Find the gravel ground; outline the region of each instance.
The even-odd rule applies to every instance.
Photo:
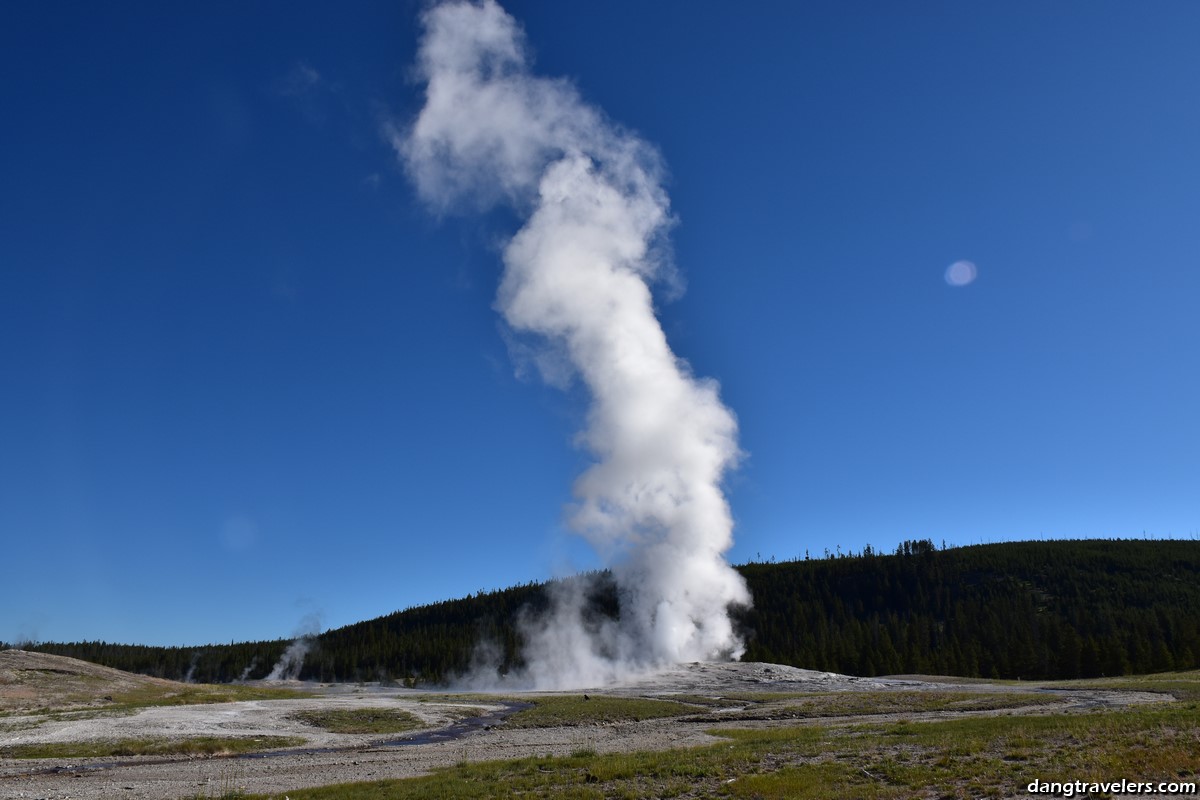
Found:
[[[696,746],[716,741],[705,732],[713,723],[688,723],[675,719],[537,729],[511,729],[478,725],[456,739],[401,746],[379,744],[401,736],[332,734],[290,718],[299,710],[374,707],[403,709],[417,715],[432,729],[450,729],[462,716],[461,705],[420,699],[421,691],[340,685],[304,687],[322,694],[316,698],[148,708],[123,716],[95,716],[84,719],[50,719],[36,715],[0,717],[0,745],[150,737],[295,735],[307,738],[308,746],[267,757],[148,757],[24,760],[0,759],[0,798],[143,799],[214,797],[233,789],[282,795],[292,789],[343,782],[414,776],[451,763],[539,755],[566,755],[581,748],[610,752]],[[993,693],[1035,691],[1020,687],[974,683],[967,685],[929,678],[865,679],[776,665],[740,664],[683,664],[620,686],[588,690],[597,693],[655,697],[677,693],[714,696],[742,692],[975,691]],[[1081,690],[1054,693],[1052,705],[1021,708],[1020,713],[1056,712],[1164,701],[1160,694]],[[938,718],[993,712],[904,713],[904,719]],[[504,711],[504,705],[465,698],[460,702],[490,712]],[[739,727],[798,724],[797,720],[736,722]],[[854,718],[825,718],[820,724],[851,722]]]

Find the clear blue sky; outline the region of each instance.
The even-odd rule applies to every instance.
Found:
[[[380,129],[412,119],[423,99],[411,76],[420,3],[2,3],[0,22],[0,638],[189,644],[287,636],[314,611],[328,627],[593,563],[565,531],[563,507],[588,456],[572,446],[585,400],[516,376],[493,305],[501,241],[516,228],[509,215],[433,217],[421,206]],[[671,346],[700,374],[719,380],[749,456],[729,484],[737,525],[733,562],[928,537],[958,544],[1041,537],[1196,536],[1200,530],[1200,47],[1200,5],[1190,2],[846,3],[526,2],[504,4],[525,26],[541,74],[571,78],[586,99],[660,148],[671,173],[675,257],[688,291],[659,305]],[[975,282],[953,288],[944,273],[958,259],[978,265]]]

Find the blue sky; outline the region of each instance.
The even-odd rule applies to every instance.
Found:
[[[565,530],[563,507],[589,456],[573,446],[586,399],[517,375],[494,307],[500,244],[519,224],[505,211],[436,217],[420,204],[382,130],[411,121],[423,102],[412,72],[420,3],[97,4],[7,3],[0,8],[0,421],[0,638],[189,644],[287,636],[312,612],[329,628],[440,599],[536,579],[595,562]],[[671,346],[702,376],[714,377],[739,420],[746,460],[729,481],[738,562],[926,537],[958,544],[1042,537],[1200,535],[1200,337],[1196,320],[1200,297],[1199,6],[1187,2],[932,3],[918,10],[887,3],[508,2],[505,4],[525,27],[539,74],[572,79],[585,99],[659,148],[670,170],[674,257],[688,289],[658,305]],[[950,287],[944,272],[959,259],[978,265],[974,283]]]

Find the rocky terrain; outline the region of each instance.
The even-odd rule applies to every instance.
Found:
[[[148,691],[152,697],[195,690],[192,686],[131,675],[66,658],[6,650],[0,653],[0,798],[161,798],[218,797],[232,791],[284,793],[291,789],[351,781],[413,776],[450,763],[538,755],[566,755],[584,748],[600,753],[684,747],[717,741],[708,733],[717,719],[726,727],[804,723],[806,715],[785,701],[800,694],[818,699],[858,694],[878,705],[844,714],[830,706],[818,717],[823,724],[838,724],[891,713],[878,698],[913,697],[913,692],[1009,697],[995,707],[953,704],[903,710],[904,719],[937,718],[975,714],[1059,712],[1165,701],[1163,694],[1102,690],[1044,691],[1029,687],[917,677],[864,679],[765,663],[680,664],[617,687],[597,687],[587,692],[629,698],[678,699],[689,704],[689,714],[636,721],[574,722],[552,727],[514,727],[501,721],[522,700],[547,694],[461,695],[368,685],[303,685],[313,697],[130,707],[112,699]],[[237,756],[109,756],[94,758],[13,758],[14,748],[42,744],[206,737],[250,739],[281,735],[302,738],[306,744],[281,751]],[[297,712],[369,708],[403,710],[417,717],[424,728],[405,734],[338,734],[301,721]]]

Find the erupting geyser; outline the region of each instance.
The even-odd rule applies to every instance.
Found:
[[[662,246],[671,219],[657,151],[583,102],[569,83],[531,75],[519,25],[495,1],[439,3],[426,12],[417,68],[426,85],[426,103],[412,127],[392,137],[422,198],[441,211],[461,202],[506,202],[529,217],[503,250],[504,271],[496,304],[508,325],[567,358],[590,392],[592,403],[580,441],[597,460],[575,483],[576,504],[569,523],[611,563],[621,600],[620,622],[585,624],[579,591],[561,591],[550,615],[526,631],[529,679],[545,689],[592,685],[667,663],[737,657],[743,649],[728,616],[729,607],[751,602],[745,583],[722,556],[732,544],[732,518],[720,485],[724,474],[739,458],[736,418],[720,401],[716,382],[695,378],[686,363],[673,354],[655,315],[649,284],[668,275],[671,266]]]

